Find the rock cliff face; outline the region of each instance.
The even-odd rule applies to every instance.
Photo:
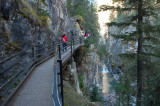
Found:
[[[99,59],[96,53],[94,52],[86,52],[84,48],[83,47],[79,49],[78,49],[76,53],[75,54],[75,58],[74,56],[77,66],[78,73],[82,75],[83,77],[84,85],[91,90],[91,88],[95,85],[99,87],[101,90],[102,86],[102,68],[101,70]]]
[[[60,36],[65,32],[70,39],[70,32],[73,28],[73,20],[72,20],[68,17],[67,12],[65,5],[64,5],[66,1],[64,0],[63,1],[59,0],[46,0],[42,3],[38,0],[2,0],[2,2],[0,2],[0,48],[1,54],[0,52],[0,57],[7,54],[9,48],[6,46],[13,43],[18,45],[20,49],[29,48],[31,45],[36,44],[40,44],[44,42],[57,41]],[[38,10],[38,6],[41,6],[41,10]]]

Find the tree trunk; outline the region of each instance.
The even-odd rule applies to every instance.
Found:
[[[137,106],[141,106],[141,102],[142,90],[142,56],[141,58],[142,50],[142,44],[143,40],[142,35],[143,34],[142,31],[142,24],[143,20],[142,11],[142,0],[139,0],[138,3],[138,27],[137,25],[138,34],[139,38],[138,36],[138,44],[137,59],[137,104],[136,102]]]

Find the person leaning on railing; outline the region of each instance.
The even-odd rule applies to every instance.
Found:
[[[63,47],[63,52],[67,51],[67,43],[68,39],[65,34],[64,34],[61,39]]]
[[[85,31],[84,38],[85,39],[87,39],[88,35],[87,31],[86,33]]]

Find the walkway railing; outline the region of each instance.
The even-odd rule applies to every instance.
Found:
[[[0,105],[3,104],[5,104],[6,101],[12,97],[15,92],[26,78],[34,67],[39,64],[46,59],[55,54],[55,42],[47,42],[49,43],[44,43],[40,44],[32,45],[32,47],[26,50],[24,50],[4,60],[0,62],[0,98]]]
[[[72,61],[73,54],[74,50],[75,50],[80,46],[81,46],[83,42],[82,38],[78,39],[77,40],[73,39],[69,42],[67,44],[67,48],[66,52],[63,52],[62,51],[62,43],[60,42],[59,41],[58,48],[59,53],[58,51],[58,58],[57,60],[58,64],[57,62],[58,66],[58,70],[57,75],[56,73],[58,79],[57,80],[58,85],[57,89],[58,87],[59,98],[58,98],[60,101],[60,105],[64,106],[62,105],[64,105],[63,94],[63,73],[62,68],[63,62],[67,60],[67,58],[71,57],[70,60]],[[62,56],[63,55],[65,55],[64,57],[63,59]],[[66,56],[65,54],[63,53],[66,53]],[[54,101],[54,96],[53,99]],[[70,53],[67,53],[68,52]]]
[[[46,42],[48,43],[36,44],[31,46],[31,48],[21,51],[18,53],[10,57],[5,59],[2,61],[0,61],[0,105],[2,105],[3,106],[13,96],[20,86],[25,80],[29,75],[34,68],[34,67],[51,57],[57,54],[56,50],[57,46],[56,47],[56,42]],[[62,105],[63,103],[63,90],[62,69],[62,65],[64,58],[59,57],[65,53],[66,52],[62,52],[62,45],[60,41],[59,43],[59,53],[58,51],[59,56],[58,63],[59,63],[59,67],[58,71],[59,73],[57,78],[61,78],[59,80],[59,85],[60,85],[58,90],[61,95]],[[67,51],[71,50],[70,54],[72,58],[72,54],[75,49],[75,45],[81,45],[83,41],[81,38],[76,40],[74,39],[67,43]]]

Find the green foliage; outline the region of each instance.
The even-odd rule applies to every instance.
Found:
[[[102,61],[104,57],[108,57],[107,48],[108,48],[107,45],[102,42],[101,42],[96,46],[98,57],[99,55],[100,61]]]
[[[81,5],[77,7],[79,8],[76,9],[76,14],[81,16],[84,17],[84,9]]]
[[[41,8],[38,8],[37,11],[37,15],[39,16],[43,16],[50,17],[50,15],[48,11]]]
[[[21,45],[20,44],[19,42],[14,42],[10,43],[10,45],[16,48],[17,48]]]
[[[137,93],[137,105],[139,106],[139,104],[147,106],[154,105],[156,106],[160,104],[158,100],[160,97],[156,92],[157,89],[159,93],[159,86],[157,85],[157,81],[159,82],[160,78],[159,77],[160,70],[159,62],[157,65],[157,63],[160,59],[158,55],[157,55],[160,50],[159,45],[160,47],[160,40],[159,36],[160,34],[158,26],[160,25],[159,21],[160,17],[158,16],[159,12],[158,10],[159,6],[156,6],[155,1],[156,0],[115,0],[113,1],[119,3],[122,5],[117,7],[103,6],[100,8],[104,11],[105,10],[116,10],[117,12],[117,17],[110,23],[106,24],[110,27],[115,26],[113,27],[119,31],[119,32],[112,34],[115,39],[121,39],[122,42],[125,42],[125,44],[122,44],[124,47],[129,45],[130,48],[135,48],[135,50],[131,51],[131,50],[119,55],[120,57],[120,62],[122,67],[123,73],[123,74],[120,78],[120,82],[115,88],[116,91],[119,98],[119,102],[117,103],[124,105],[128,105],[132,101],[130,97],[132,96],[135,97]],[[137,82],[138,86],[142,88],[143,93],[137,88],[139,87],[133,89],[130,85]],[[126,31],[126,33],[123,33],[130,28],[130,32]],[[137,42],[138,46],[134,47]],[[143,13],[142,15],[140,11],[144,12]],[[143,86],[140,85],[143,83]]]
[[[93,36],[98,36],[99,34],[99,25],[98,21],[97,8],[94,3],[90,3],[90,1],[88,0],[67,0],[67,9],[70,16],[75,17],[79,16],[83,21],[82,20],[82,25],[83,25],[86,32],[90,32],[88,33]]]
[[[74,89],[74,87],[69,84],[69,82],[64,81],[64,106],[80,106],[78,105],[83,106],[99,106],[94,104],[93,104],[87,99],[86,98],[86,97],[79,95]]]
[[[39,16],[39,20],[40,20],[43,27],[45,27],[49,26],[48,19],[49,21],[49,17],[45,16]]]
[[[99,102],[103,103],[103,101],[104,103],[103,98],[99,91],[97,86],[94,86],[92,90],[91,91],[90,96],[91,102]]]
[[[49,26],[49,22],[48,21],[50,17],[49,13],[46,9],[45,11],[41,5],[41,1],[44,5],[45,1],[46,0],[42,0],[39,2],[38,0],[37,3],[33,2],[32,1],[32,6],[34,6],[34,8],[31,7],[26,1],[22,0],[21,1],[21,2],[23,6],[21,10],[20,11],[24,16],[24,17],[29,19],[31,20],[36,24],[38,24],[44,27],[48,27]]]
[[[20,11],[24,16],[25,18],[29,18],[29,19],[34,21],[36,23],[40,24],[40,21],[37,14],[36,14],[35,10],[32,9],[32,7],[30,7],[28,3],[26,1],[22,0],[19,2],[22,3],[22,7],[23,6],[21,10]]]
[[[10,33],[11,32],[4,32],[0,33],[0,34],[6,37],[9,37]]]
[[[100,58],[100,62],[101,60],[102,62],[103,58],[108,56],[107,52],[108,48],[106,44],[103,43],[103,41],[99,42],[101,40],[99,39],[103,39],[99,37],[92,38],[90,37],[84,40],[84,42],[86,47],[89,48],[91,44],[95,44],[93,50],[97,53]]]
[[[85,89],[84,88],[84,79],[82,75],[78,74],[79,85],[80,85],[81,90]]]
[[[40,2],[41,2],[45,5],[47,5],[45,1],[46,0],[40,0]]]
[[[77,18],[75,19],[80,18],[82,23],[84,20],[82,16],[81,15],[77,15],[73,17]]]
[[[81,91],[82,91],[84,95],[88,96],[89,94],[89,90],[84,84],[84,79],[83,75],[79,74],[78,75],[78,79]]]
[[[74,1],[72,0],[67,0],[67,9],[70,16],[74,16],[74,8],[73,10]]]
[[[94,43],[98,42],[98,37],[93,37],[95,38],[91,37],[90,37],[86,39],[85,38],[84,42],[87,47],[88,47],[92,44],[96,44]]]
[[[121,102],[123,105],[127,105],[128,106],[130,103],[131,101],[133,104],[133,101],[131,97],[131,95],[136,95],[132,92],[134,91],[134,87],[131,87],[131,75],[130,77],[128,73],[124,73],[124,76],[120,77],[119,83],[114,86],[114,88],[116,92],[116,93],[118,96],[119,105]]]
[[[20,47],[20,43],[18,42],[11,42],[13,43],[9,43],[7,46],[7,49],[10,50],[14,49],[14,50],[19,48]]]

